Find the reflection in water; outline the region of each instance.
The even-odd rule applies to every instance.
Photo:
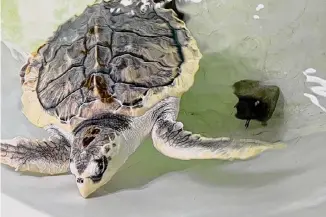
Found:
[[[315,83],[321,84],[319,85],[321,86],[316,86],[310,87],[311,91],[316,94],[320,96],[326,97],[326,80],[323,79],[316,76],[312,76],[309,74],[313,74],[316,73],[316,70],[312,68],[307,68],[303,73],[306,77],[306,82]],[[326,112],[326,108],[320,104],[318,98],[312,94],[304,93],[304,96],[308,97],[311,101],[314,104],[319,107],[322,111]]]

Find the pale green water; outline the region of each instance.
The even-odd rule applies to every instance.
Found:
[[[43,43],[45,39],[52,35],[53,31],[55,31],[58,25],[70,18],[70,17],[83,11],[87,4],[91,4],[95,0],[76,0],[72,1],[60,0],[4,0],[1,2],[2,6],[2,36],[4,40],[8,40],[18,45],[28,52],[35,49]]]

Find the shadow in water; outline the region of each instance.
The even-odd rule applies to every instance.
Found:
[[[236,110],[233,106],[238,102],[238,98],[234,95],[232,85],[237,81],[246,79],[262,81],[262,83],[269,82],[265,79],[264,72],[255,70],[258,60],[235,56],[231,51],[226,51],[218,54],[205,55],[200,64],[200,69],[196,76],[194,85],[183,97],[181,103],[181,108],[179,116],[179,120],[183,122],[186,129],[208,136],[229,136],[239,138],[252,138],[261,139],[269,141],[274,141],[281,140],[284,132],[283,127],[284,123],[283,116],[284,99],[281,91],[279,101],[277,104],[273,115],[269,121],[267,126],[262,126],[260,122],[253,120],[248,129],[245,128],[245,121],[240,120],[235,117]]]
[[[106,185],[98,191],[94,193],[92,197],[96,197],[105,195],[113,193],[118,191],[130,189],[138,189],[143,188],[149,183],[161,176],[165,174],[177,171],[183,171],[200,165],[204,167],[209,167],[215,165],[215,166],[224,163],[217,160],[204,160],[206,161],[197,160],[185,161],[173,159],[167,157],[158,152],[153,146],[151,141],[147,140],[128,160],[122,167]]]
[[[203,183],[206,187],[207,185],[212,186],[238,188],[257,188],[265,186],[272,184],[272,185],[282,180],[290,177],[299,175],[305,172],[306,168],[287,169],[275,171],[261,172],[251,172],[233,171],[225,170],[221,167],[216,167],[212,169],[204,169],[201,166],[189,174],[190,178],[198,182]]]

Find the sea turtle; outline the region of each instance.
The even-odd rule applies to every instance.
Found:
[[[85,198],[108,181],[149,134],[156,149],[168,157],[184,160],[195,159],[247,159],[257,155],[265,150],[275,148],[279,145],[266,142],[248,139],[208,138],[183,130],[183,124],[176,121],[179,109],[180,97],[193,85],[195,74],[199,67],[199,62],[202,56],[194,38],[184,24],[172,10],[159,7],[151,0],[112,0],[107,2],[103,1],[87,7],[81,14],[70,19],[59,27],[57,31],[31,56],[21,70],[22,86],[23,92],[22,96],[23,112],[32,123],[47,130],[51,135],[48,139],[40,140],[17,137],[11,140],[1,140],[1,163],[14,167],[18,171],[29,171],[47,174],[58,174],[70,172],[74,175],[80,194]]]

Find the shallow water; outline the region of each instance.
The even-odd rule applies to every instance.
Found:
[[[250,161],[227,163],[219,161],[181,161],[170,159],[160,154],[147,142],[135,153],[124,167],[104,189],[97,193],[97,197],[85,201],[80,197],[71,176],[39,177],[20,175],[7,168],[2,167],[2,193],[46,214],[59,217],[80,215],[87,216],[129,216],[178,216],[246,216],[250,217],[279,216],[308,216],[321,217],[326,215],[326,170],[325,166],[326,114],[326,2],[322,0],[309,1],[297,0],[277,1],[267,0],[261,1],[249,0],[206,0],[197,4],[193,3],[182,4],[182,9],[190,15],[187,25],[196,38],[204,56],[201,62],[194,86],[183,97],[179,120],[183,121],[186,129],[212,136],[228,136],[256,138],[273,141],[282,140],[288,142],[288,149],[265,153],[259,157]],[[90,0],[69,1],[57,0],[3,0],[2,5],[3,9],[8,8],[9,13],[2,9],[2,33],[3,39],[12,43],[24,52],[29,52],[34,49],[55,30],[56,26],[74,14],[82,11]],[[11,138],[18,135],[39,137],[46,134],[41,130],[31,126],[20,112],[19,68],[22,64],[21,60],[15,60],[10,50],[2,43],[1,92],[2,138]],[[282,93],[282,97],[272,118],[264,128],[259,122],[253,121],[248,129],[244,129],[244,122],[235,118],[233,107],[237,101],[231,87],[233,83],[242,79],[253,79],[280,86]],[[2,211],[11,209],[8,205]]]

